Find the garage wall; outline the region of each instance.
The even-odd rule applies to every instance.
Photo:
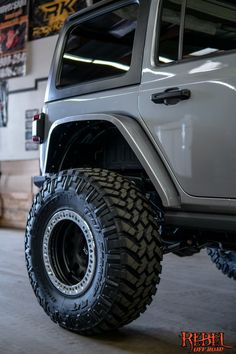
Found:
[[[39,151],[26,151],[25,146],[25,111],[35,109],[41,110],[43,105],[48,75],[53,54],[57,39],[57,35],[33,41],[28,43],[28,52],[27,75],[19,78],[9,79],[8,84],[9,95],[8,100],[8,122],[7,127],[0,127],[0,227],[12,227],[25,228],[27,214],[32,202],[33,196],[36,190],[32,182],[32,176],[39,175]],[[46,79],[43,81],[39,81],[37,86],[37,80]]]
[[[0,180],[0,227],[10,227],[25,228],[27,216],[32,203],[33,195],[37,192],[37,188],[32,184],[32,175],[39,174],[39,160],[20,160],[18,161],[4,161],[0,162],[1,177]]]
[[[39,157],[39,151],[25,151],[25,111],[31,109],[37,109],[41,110],[43,104],[46,85],[46,81],[40,82],[39,81],[37,90],[30,90],[25,92],[11,93],[13,91],[34,88],[36,83],[36,80],[48,77],[50,65],[57,38],[57,35],[33,41],[28,43],[28,51],[27,74],[25,77],[16,78],[8,80],[8,88],[9,92],[8,103],[8,123],[7,127],[0,127],[0,161],[34,159]]]

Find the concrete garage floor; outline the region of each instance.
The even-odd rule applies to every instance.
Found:
[[[235,299],[236,291],[236,282],[229,279],[219,272],[211,262],[205,252],[189,258],[179,258],[173,255],[166,256],[164,260],[162,278],[158,292],[152,304],[144,314],[137,320],[116,333],[90,338],[81,336],[65,331],[53,323],[44,313],[38,304],[31,289],[26,272],[24,261],[23,242],[23,232],[0,229],[0,354],[47,354],[51,353],[114,354],[131,353],[136,354],[147,354],[158,353],[162,354],[183,353],[188,353],[187,349],[180,348],[180,331],[224,331],[226,344],[236,346],[236,305]],[[225,349],[225,354],[236,353],[236,350]]]

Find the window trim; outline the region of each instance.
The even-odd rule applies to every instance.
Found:
[[[128,86],[139,84],[141,82],[142,62],[148,18],[150,4],[150,0],[122,0],[116,1],[101,2],[101,7],[98,3],[84,11],[80,11],[69,19],[66,23],[58,42],[54,56],[50,73],[47,93],[46,102],[93,93]],[[66,43],[68,36],[71,32],[78,24],[126,6],[132,5],[133,4],[138,4],[139,8],[139,16],[135,33],[131,62],[129,72],[116,76],[100,78],[96,80],[89,81],[63,86],[59,85],[60,72],[62,67],[62,59]]]
[[[182,60],[183,58],[183,54],[184,40],[185,24],[186,12],[187,0],[182,0],[181,11],[180,16],[180,20],[179,37],[178,54],[178,61]]]
[[[118,78],[125,75],[130,71],[132,63],[133,57],[134,44],[135,42],[136,31],[135,29],[135,34],[132,46],[132,54],[131,58],[130,67],[127,73],[121,73],[117,75],[111,76],[106,76],[92,80],[82,81],[79,84],[75,83],[63,85],[61,83],[61,79],[63,64],[63,54],[65,54],[65,51],[66,45],[70,35],[76,27],[80,24],[85,22],[89,20],[91,18],[87,18],[84,20],[80,21],[76,21],[70,28],[67,32],[66,36],[65,36],[63,48],[62,53],[60,60],[60,64],[58,70],[56,78],[56,85],[57,89],[59,89],[67,87],[71,87],[75,85],[82,85],[91,82],[91,83],[95,83],[98,81],[102,81],[108,79],[114,78]],[[118,8],[120,9],[132,5],[138,5],[140,12],[140,6],[138,0],[135,0],[131,1],[131,4],[126,4]],[[107,13],[113,12],[111,11],[107,11],[109,12],[104,12],[95,16],[92,16],[93,19]]]
[[[180,19],[179,39],[178,54],[178,59],[169,63],[160,63],[159,60],[160,35],[161,26],[161,22],[164,4],[164,0],[160,0],[158,8],[158,15],[156,33],[155,45],[155,49],[153,53],[154,57],[153,60],[154,66],[160,68],[169,67],[173,65],[197,61],[206,59],[211,58],[228,55],[236,53],[236,48],[234,49],[214,52],[206,55],[187,58],[183,58],[184,35],[185,25],[186,9],[188,0],[182,0]],[[185,7],[183,10],[183,5]],[[179,56],[181,52],[181,57]]]

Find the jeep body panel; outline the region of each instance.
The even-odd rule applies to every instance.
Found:
[[[139,95],[139,111],[149,131],[162,153],[185,194],[194,197],[226,198],[236,199],[236,160],[235,156],[236,146],[235,134],[236,130],[236,116],[235,112],[236,92],[236,51],[213,54],[209,57],[192,58],[166,65],[156,65],[158,34],[159,12],[160,1],[153,1],[150,13],[144,57],[142,80]],[[187,89],[191,91],[191,98],[172,105],[156,104],[151,100],[153,94],[161,93],[172,88]],[[194,198],[193,203],[198,200]],[[153,32],[153,23],[155,28]]]

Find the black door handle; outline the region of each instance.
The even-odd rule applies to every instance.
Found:
[[[180,101],[189,99],[191,96],[191,91],[188,89],[182,89],[182,90],[178,88],[170,88],[161,93],[153,94],[151,98],[154,103],[157,104],[174,105],[180,102]]]

